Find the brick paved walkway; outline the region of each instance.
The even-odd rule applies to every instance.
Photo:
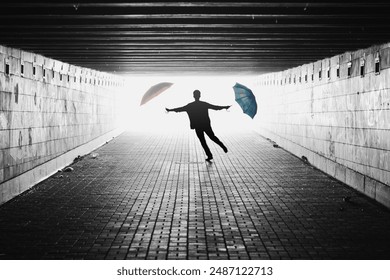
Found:
[[[369,199],[333,180],[280,148],[275,148],[267,141],[254,133],[219,136],[229,147],[229,153],[225,155],[218,146],[210,145],[214,156],[214,164],[207,164],[199,143],[190,131],[180,135],[142,135],[126,133],[96,151],[99,155],[95,158],[89,155],[72,165],[74,172],[58,173],[22,195],[0,207],[0,258],[5,259],[390,259],[390,212]],[[345,196],[352,197],[349,202],[342,201]]]

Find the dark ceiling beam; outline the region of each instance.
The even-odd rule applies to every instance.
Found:
[[[318,50],[326,50],[331,51],[328,46],[318,46],[315,50],[311,47],[307,47],[298,45],[290,46],[286,46],[280,45],[276,47],[261,49],[256,49],[252,47],[248,46],[242,46],[238,49],[234,47],[225,45],[203,46],[203,47],[187,45],[189,46],[169,46],[165,45],[161,46],[147,46],[149,45],[141,46],[112,46],[104,45],[98,46],[94,45],[89,47],[81,46],[66,46],[66,50],[71,50],[75,52],[82,51],[88,51],[103,50],[119,52],[124,51],[132,51],[136,50],[143,51],[163,51],[168,50],[179,51],[181,50],[186,51],[190,50],[197,51],[218,51],[223,50],[231,52],[240,51],[254,51],[265,52],[276,51],[295,52],[306,51],[310,50],[314,52]],[[42,47],[39,45],[30,45],[31,49],[38,50],[55,50],[61,52],[65,48],[61,45],[46,46]],[[18,47],[22,46],[23,43],[18,44],[20,45],[13,44],[13,46]]]
[[[141,61],[145,62],[147,61],[151,62],[168,61],[172,62],[175,61],[183,62],[190,61],[207,61],[226,62],[226,59],[222,56],[179,56],[176,58],[172,58],[171,56],[167,56],[163,57],[159,56],[152,57],[146,56],[131,56],[133,57],[119,58],[109,57],[109,62],[130,62]],[[246,63],[249,61],[254,62],[253,57],[248,57],[242,56],[244,57],[230,57],[228,62],[239,62]],[[280,57],[276,59],[272,57],[267,58],[263,57],[258,59],[262,61],[270,61],[283,62],[286,58],[281,59]],[[108,58],[94,58],[92,61],[96,61],[99,62],[104,61]],[[76,57],[75,59],[82,61],[90,61],[90,58],[85,57],[81,59]],[[73,58],[68,58],[71,59]]]
[[[325,43],[314,41],[294,43],[274,42],[275,41],[257,43],[255,42],[241,42],[237,43],[228,41],[226,42],[209,42],[201,44],[190,42],[149,42],[147,45],[141,42],[134,42],[128,43],[114,42],[92,42],[88,44],[83,44],[79,42],[71,42],[55,43],[51,46],[58,46],[64,48],[71,46],[83,49],[94,48],[99,46],[107,48],[111,47],[115,48],[134,47],[140,47],[151,48],[156,47],[160,48],[173,47],[183,47],[196,48],[198,49],[223,46],[232,49],[238,49],[242,47],[251,48],[262,48],[285,47],[294,47],[298,48],[305,47],[318,48],[316,47],[329,48],[335,47],[344,48],[349,48],[362,45],[362,42],[357,41],[347,42],[325,42]],[[33,46],[40,46],[40,42],[23,42],[18,45],[16,41],[14,46],[24,46],[28,47]]]
[[[25,7],[29,8],[42,7],[48,7],[53,8],[58,7],[63,8],[70,7],[75,9],[79,9],[85,7],[105,7],[103,8],[118,7],[122,8],[125,7],[176,7],[199,7],[210,8],[210,2],[175,2],[157,1],[149,2],[145,1],[120,2],[120,1],[108,3],[103,1],[78,1],[75,4],[75,1],[41,2],[30,3],[25,1],[14,1],[11,3],[2,3],[0,7],[6,7],[10,8],[15,7],[20,8]],[[322,8],[327,7],[346,7],[350,8],[357,7],[370,7],[374,6],[383,7],[389,7],[390,5],[386,0],[378,1],[373,1],[368,3],[360,1],[345,1],[341,2],[334,0],[336,1],[318,1],[314,2],[304,1],[285,1],[281,2],[271,1],[266,2],[252,1],[227,1],[213,2],[211,6],[218,7],[231,7],[236,8],[245,7],[262,8],[266,7],[283,8],[287,7],[290,8],[297,7],[301,8],[318,7]]]
[[[3,21],[0,26],[0,28],[6,28],[33,29],[51,29],[53,30],[70,28],[78,30],[85,29],[105,29],[128,30],[153,30],[157,31],[176,30],[187,30],[191,31],[196,30],[211,31],[216,29],[223,30],[239,30],[243,29],[250,30],[268,29],[285,30],[296,29],[298,30],[307,29],[312,32],[318,29],[324,29],[328,32],[333,29],[342,30],[358,31],[363,29],[376,28],[385,29],[390,23],[386,22],[384,27],[381,23],[376,23],[358,24],[350,22],[344,22],[344,24],[337,24],[329,22],[323,23],[304,23],[286,24],[282,23],[258,24],[252,24],[248,23],[242,24],[227,23],[205,24],[185,24],[181,23],[175,24],[158,24],[154,23],[138,24],[131,24],[125,23],[121,24],[115,23],[112,24],[90,23],[86,25],[72,23],[64,24],[61,22],[56,22],[56,24],[50,25],[35,24],[34,22],[21,24],[8,21]]]
[[[107,51],[103,49],[85,50],[80,50],[81,54],[80,56],[75,50],[68,50],[60,53],[58,50],[47,50],[48,53],[57,53],[65,56],[84,57],[96,58],[104,56],[115,57],[147,56],[162,56],[160,55],[171,56],[177,54],[178,56],[189,55],[199,56],[200,55],[208,56],[212,55],[219,56],[227,56],[238,57],[242,55],[253,56],[293,56],[296,52],[299,56],[310,55],[314,55],[319,52],[323,52],[327,53],[330,51],[326,48],[320,48],[315,51],[311,51],[307,48],[303,49],[280,49],[282,48],[274,49],[253,50],[247,49],[237,49],[232,51],[227,48],[201,49],[189,48],[184,49],[178,48],[174,48],[170,49],[154,49],[132,50],[128,50],[114,51],[116,50]]]
[[[264,42],[269,41],[277,43],[285,41],[293,41],[306,42],[313,41],[314,37],[316,42],[323,41],[331,43],[336,42],[340,42],[340,38],[345,38],[345,33],[341,36],[311,36],[313,37],[306,36],[300,37],[302,36],[281,36],[277,37],[273,36],[233,36],[227,35],[223,36],[215,35],[194,36],[189,34],[187,35],[172,35],[160,36],[156,34],[155,36],[117,36],[113,37],[109,36],[103,36],[99,37],[93,36],[74,36],[70,34],[61,36],[35,35],[30,34],[25,36],[15,35],[14,34],[8,35],[9,34],[2,36],[2,40],[6,41],[11,40],[16,42],[21,41],[27,42],[34,41],[39,41],[53,43],[65,41],[69,41],[73,39],[79,42],[91,43],[92,42],[98,42],[102,43],[106,42],[117,43],[138,43],[143,42],[147,43],[166,42],[203,42],[228,42],[232,43],[249,42]],[[356,36],[350,39],[352,41],[372,41],[377,34],[372,35],[374,36],[360,38]]]
[[[98,20],[139,20],[139,21],[146,20],[159,20],[163,22],[166,21],[182,20],[186,21],[195,20],[201,20],[205,22],[210,22],[214,20],[239,20],[260,21],[264,19],[295,20],[293,19],[306,20],[313,20],[317,21],[324,20],[334,20],[357,19],[361,20],[380,19],[384,19],[388,18],[388,15],[380,14],[317,14],[296,14],[292,15],[280,14],[258,14],[254,13],[250,14],[201,14],[135,14],[111,15],[104,14],[100,15],[94,14],[79,15],[65,14],[13,14],[9,12],[5,14],[1,14],[2,20],[17,20],[21,19],[26,20],[39,20],[43,21],[56,20],[91,20],[89,19]]]
[[[240,32],[220,30],[214,30],[213,32],[207,31],[202,32],[200,31],[192,32],[175,30],[177,31],[142,31],[138,30],[128,31],[117,31],[113,30],[109,31],[103,30],[91,30],[63,29],[57,31],[41,29],[37,29],[26,31],[22,29],[19,30],[11,28],[12,31],[17,31],[17,34],[11,33],[9,28],[0,28],[0,36],[16,37],[59,36],[88,37],[98,37],[102,36],[111,38],[120,37],[143,37],[166,36],[200,37],[207,36],[225,36],[251,38],[260,38],[265,36],[269,38],[284,38],[287,36],[305,38],[314,38],[316,37],[323,38],[324,36],[329,37],[339,36],[340,37],[348,35],[355,35],[345,30],[341,30],[332,32],[307,32],[303,30],[300,32],[289,32],[288,34],[281,32],[275,32],[268,30],[260,30],[256,31],[252,30],[240,30]],[[390,35],[390,30],[376,29],[378,30],[371,30],[368,32],[361,32],[361,34],[367,36]]]
[[[237,46],[248,47],[279,46],[279,45],[292,46],[299,44],[302,46],[323,45],[321,46],[337,45],[341,46],[345,45],[364,44],[364,41],[373,41],[359,38],[351,38],[353,39],[343,41],[335,39],[321,40],[310,40],[303,38],[293,38],[289,39],[281,38],[248,38],[244,39],[240,38],[209,38],[205,37],[201,38],[168,38],[170,37],[145,39],[141,38],[117,38],[113,39],[99,38],[83,38],[79,40],[71,40],[71,38],[58,37],[58,38],[43,37],[36,40],[33,38],[12,38],[11,36],[10,41],[27,45],[39,45],[54,46],[56,45],[71,46],[94,47],[99,46],[115,46],[119,47],[144,46],[156,47],[163,46],[177,46],[175,45],[185,46],[189,45],[197,47],[220,46],[224,46],[239,47]],[[5,43],[7,38],[2,38]]]

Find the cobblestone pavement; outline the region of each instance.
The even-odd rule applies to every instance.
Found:
[[[230,150],[226,155],[217,145],[210,145],[215,161],[209,165],[193,132],[171,135],[154,135],[125,133],[94,152],[73,164],[74,171],[58,173],[11,201],[0,207],[0,259],[390,259],[390,211],[322,173],[280,148],[274,148],[271,143],[255,133],[227,134],[220,136]],[[349,201],[344,201],[343,197],[350,197]]]

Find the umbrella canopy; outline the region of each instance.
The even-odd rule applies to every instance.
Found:
[[[172,83],[167,82],[163,82],[155,85],[148,89],[148,90],[143,96],[140,105],[142,105],[146,103],[163,92],[169,88],[174,84]]]
[[[253,119],[257,112],[257,104],[256,99],[254,95],[250,89],[245,86],[238,83],[236,83],[233,87],[235,94],[235,99],[242,109],[244,113],[248,115]]]

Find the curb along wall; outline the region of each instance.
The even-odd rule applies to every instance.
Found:
[[[0,204],[5,202],[29,188],[36,183],[70,163],[78,155],[87,153],[117,135],[118,121],[116,115],[118,99],[123,83],[123,79],[113,75],[71,65],[35,54],[11,48],[0,46]]]
[[[356,189],[390,208],[390,71],[390,43],[352,52],[349,52],[281,72],[260,75],[255,82],[254,89],[259,105],[257,119],[259,124],[258,129],[262,135],[276,142],[282,147],[299,157],[305,156],[311,164],[339,180]]]

